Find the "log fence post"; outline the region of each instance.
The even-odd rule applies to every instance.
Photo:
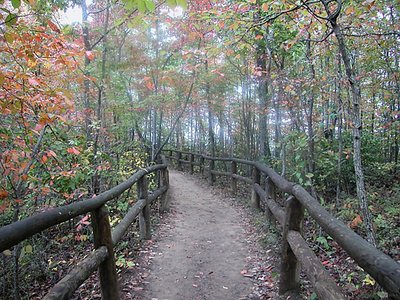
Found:
[[[260,209],[260,197],[253,186],[252,185],[251,204],[251,205],[253,208]],[[256,166],[254,166],[253,169],[253,184],[260,184],[261,179],[260,172]]]
[[[140,236],[141,240],[150,240],[151,238],[151,228],[150,217],[151,219],[150,212],[150,204],[146,204],[141,211],[139,215],[139,224]],[[137,183],[138,200],[139,199],[143,199],[147,200],[148,194],[148,187],[147,178],[145,174],[144,176],[139,179]]]
[[[181,161],[182,157],[182,153],[178,151],[177,154],[177,170],[182,171],[182,163]]]
[[[204,178],[205,166],[205,160],[203,155],[201,156],[200,157],[200,173]]]
[[[102,297],[102,299],[107,300],[116,300],[120,299],[119,294],[119,288],[117,278],[117,273],[116,269],[112,238],[111,231],[111,227],[109,221],[109,214],[108,210],[104,204],[101,207],[95,210],[91,213],[94,241],[94,246],[96,250],[102,246],[106,246],[108,251],[108,256],[105,261],[100,264],[99,269],[100,282]]]
[[[215,180],[215,176],[212,172],[215,168],[215,161],[212,159],[210,159],[208,177],[209,183],[212,187],[214,184]]]
[[[161,172],[160,176],[160,187],[165,186],[169,187],[169,172],[168,168],[166,168],[159,171]],[[162,213],[163,213],[168,210],[168,198],[167,192],[160,196],[159,212]]]
[[[194,160],[194,154],[189,154],[189,170],[190,174],[193,174],[194,172],[194,164],[193,166]]]
[[[237,179],[232,175],[236,175],[237,173],[237,165],[236,161],[231,161],[231,187],[232,193],[236,194],[237,192]]]
[[[297,231],[301,233],[302,229],[304,214],[304,208],[298,200],[295,197],[291,196],[286,201],[285,221],[284,224],[282,239],[281,265],[280,272],[279,293],[282,295],[288,293],[295,295],[299,293],[300,289],[300,265],[287,240],[288,232],[291,231]]]
[[[268,198],[272,199],[272,200],[276,201],[275,185],[274,184],[269,176],[267,176],[265,180],[265,190]],[[270,223],[275,223],[274,220],[275,220],[272,213],[267,205],[265,212],[266,212],[266,215]]]

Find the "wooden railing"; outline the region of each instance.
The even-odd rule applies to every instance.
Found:
[[[128,180],[93,198],[58,207],[32,216],[0,228],[0,253],[37,233],[78,216],[91,213],[91,220],[92,224],[95,250],[79,263],[60,281],[51,289],[43,299],[68,299],[81,284],[95,271],[99,270],[102,299],[107,300],[115,300],[119,299],[114,252],[113,248],[117,245],[132,222],[139,216],[139,227],[141,239],[151,239],[150,222],[150,204],[159,197],[160,201],[160,211],[164,211],[166,207],[166,201],[165,196],[169,186],[169,178],[167,166],[164,157],[162,163],[142,169],[133,174]],[[131,188],[136,182],[137,186],[138,200],[129,210],[125,216],[112,231],[111,229],[106,203],[119,196],[125,191]],[[158,171],[159,181],[159,186],[153,193],[148,193],[147,175]]]
[[[245,182],[252,186],[251,204],[256,208],[260,208],[260,200],[265,204],[266,213],[270,221],[278,221],[282,229],[282,240],[281,265],[279,287],[280,294],[291,292],[297,293],[300,288],[300,264],[311,282],[319,299],[337,300],[346,298],[341,290],[302,236],[304,212],[306,209],[309,214],[355,261],[361,267],[377,281],[383,289],[387,291],[390,299],[400,299],[400,264],[374,247],[325,210],[302,186],[288,181],[279,175],[272,169],[260,163],[241,159],[213,157],[196,153],[174,150],[165,150],[166,157],[176,162],[176,167],[181,170],[184,165],[188,165],[190,173],[194,173],[194,167],[197,166],[199,171],[208,178],[209,183],[213,185],[217,175],[230,177],[232,190],[235,194],[237,187],[237,180]],[[252,177],[246,177],[238,174],[238,163],[252,168]],[[278,192],[288,194],[284,208],[277,201]],[[223,162],[231,164],[225,171],[216,171],[216,162]]]

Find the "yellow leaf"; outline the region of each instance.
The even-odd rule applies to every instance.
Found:
[[[375,281],[368,273],[367,275],[363,281],[364,284],[373,286],[374,284],[375,286]]]
[[[4,35],[4,37],[8,44],[9,42],[10,44],[13,43],[14,39],[15,38],[13,34],[8,32],[5,32]]]
[[[352,6],[350,6],[346,8],[345,13],[347,15],[353,14],[355,11],[354,7]]]
[[[4,250],[3,253],[5,256],[11,256],[12,254],[11,250],[7,249],[8,250]]]

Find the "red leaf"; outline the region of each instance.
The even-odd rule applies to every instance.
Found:
[[[51,150],[48,150],[47,155],[50,156],[55,157],[56,159],[57,156],[55,152]]]
[[[55,32],[59,33],[61,32],[57,25],[52,22],[53,21],[48,20],[47,22],[50,28]]]
[[[7,210],[9,206],[9,202],[4,201],[0,206],[0,213],[1,213]]]
[[[86,56],[91,62],[95,57],[95,56],[93,52],[91,51],[86,51]]]
[[[34,78],[28,78],[29,85],[30,84],[34,86],[40,85],[39,84],[39,82]]]

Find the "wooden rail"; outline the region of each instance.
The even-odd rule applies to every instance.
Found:
[[[182,170],[183,164],[189,165],[189,170],[193,173],[194,166],[198,166],[201,173],[207,177],[210,184],[214,184],[216,176],[226,176],[231,178],[231,190],[236,193],[238,180],[248,183],[252,186],[251,204],[256,208],[260,208],[260,201],[264,202],[266,213],[272,223],[276,221],[282,226],[283,245],[282,243],[279,289],[280,293],[298,293],[300,288],[300,264],[313,285],[316,293],[320,299],[337,300],[346,298],[341,290],[304,239],[302,234],[303,220],[305,210],[348,254],[361,267],[377,281],[388,293],[390,299],[400,299],[400,264],[374,247],[323,208],[316,199],[311,196],[302,186],[288,181],[279,175],[272,169],[260,163],[236,158],[211,157],[197,153],[175,150],[165,150],[166,157],[175,161],[178,169]],[[253,168],[251,178],[237,174],[238,170],[238,163]],[[231,164],[229,172],[214,170],[217,160]],[[277,201],[277,190],[288,195],[284,208]]]
[[[99,269],[102,300],[119,300],[119,292],[115,262],[114,249],[125,233],[132,222],[139,216],[139,222],[140,238],[145,239],[151,239],[150,204],[159,197],[160,201],[160,211],[164,211],[167,207],[165,196],[169,186],[168,171],[165,158],[162,156],[162,163],[142,169],[133,174],[128,180],[95,197],[49,210],[10,224],[0,228],[0,252],[6,250],[33,235],[53,226],[64,222],[80,215],[91,214],[95,250],[79,263],[62,279],[51,289],[43,299],[49,300],[70,298],[76,289],[95,271]],[[123,219],[111,230],[106,203],[119,196],[125,191],[137,183],[138,201],[129,210]],[[149,194],[148,190],[147,175],[158,171],[160,185],[156,190]]]

